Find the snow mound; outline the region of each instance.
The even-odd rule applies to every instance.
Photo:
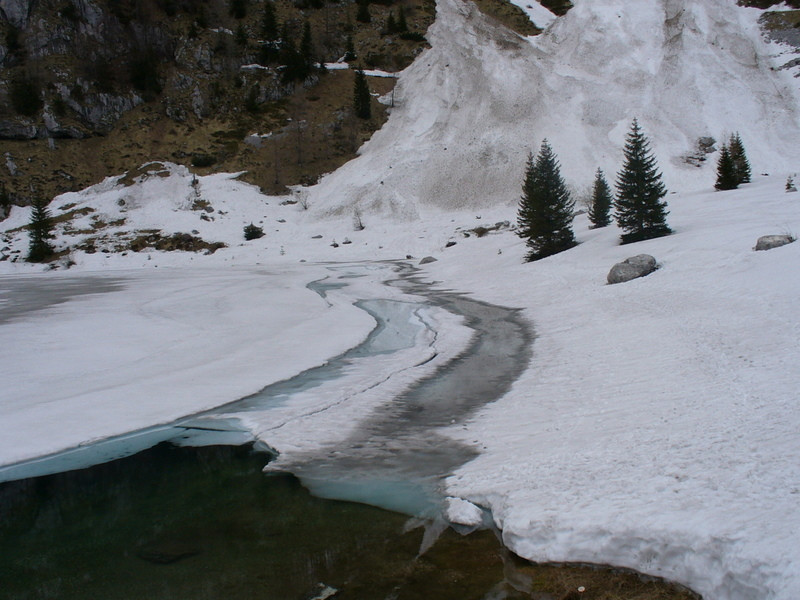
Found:
[[[757,25],[758,9],[745,9],[728,0],[711,0],[700,3],[683,0],[652,0],[637,3],[635,11],[623,0],[581,1],[541,36],[525,40],[486,17],[470,2],[439,0],[437,19],[427,34],[432,46],[400,75],[390,119],[361,149],[359,157],[325,178],[311,190],[311,202],[317,215],[344,214],[355,208],[410,219],[432,206],[449,210],[517,202],[526,155],[547,137],[560,158],[564,175],[573,186],[588,186],[598,165],[611,175],[619,169],[624,138],[633,117],[638,117],[656,152],[668,189],[681,192],[714,182],[714,159],[698,169],[681,158],[695,151],[699,137],[711,136],[721,143],[735,130],[741,133],[755,172],[796,170],[800,155],[800,120],[797,93],[786,72],[773,71]]]

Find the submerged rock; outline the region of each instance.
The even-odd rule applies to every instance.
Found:
[[[629,281],[633,279],[645,276],[653,272],[657,267],[656,259],[650,255],[645,254],[641,254],[629,258],[624,261],[614,265],[608,274],[607,278],[608,284],[614,284]]]
[[[754,249],[757,251],[767,250],[779,247],[793,242],[796,240],[793,236],[786,234],[782,234],[778,235],[768,235],[758,238],[756,245]]]

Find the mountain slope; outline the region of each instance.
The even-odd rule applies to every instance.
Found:
[[[637,116],[651,140],[670,190],[687,190],[713,181],[713,160],[698,169],[683,158],[697,152],[698,138],[708,136],[723,142],[732,131],[740,131],[756,172],[796,169],[800,158],[800,101],[786,74],[773,71],[755,22],[761,11],[721,0],[698,3],[681,0],[653,0],[631,8],[622,0],[581,1],[542,35],[528,40],[510,32],[461,0],[438,0],[437,19],[427,35],[432,46],[403,72],[394,96],[395,105],[389,120],[360,151],[361,156],[327,177],[312,189],[312,204],[320,214],[345,213],[354,208],[414,217],[429,207],[448,209],[517,202],[525,156],[547,136],[561,160],[563,171],[573,186],[588,186],[597,165],[614,174],[619,167],[623,139],[633,117]]]

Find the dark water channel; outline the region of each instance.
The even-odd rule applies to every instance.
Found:
[[[11,600],[56,598],[71,599],[297,599],[319,597],[325,588],[338,590],[337,598],[467,598],[463,586],[451,584],[452,573],[436,573],[435,556],[421,561],[416,558],[422,534],[420,529],[404,532],[407,517],[368,506],[314,498],[290,475],[264,475],[261,470],[266,458],[243,447],[178,448],[163,444],[133,456],[83,470],[0,484],[0,598]],[[454,534],[449,544],[458,549],[458,576],[477,592],[491,589],[503,581],[501,548],[491,535],[475,540],[484,558],[465,559],[463,541]],[[468,576],[476,561],[480,563],[481,577]]]

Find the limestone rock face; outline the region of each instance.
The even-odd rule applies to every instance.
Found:
[[[14,119],[12,120],[4,120],[0,121],[0,139],[27,140],[36,138],[38,129],[34,123],[28,119]]]
[[[653,272],[657,267],[656,259],[650,255],[645,254],[641,254],[629,258],[622,262],[615,264],[610,271],[607,277],[607,283],[614,284],[629,281],[633,279],[645,276]]]
[[[4,16],[11,24],[18,28],[22,28],[26,25],[30,11],[31,3],[27,0],[0,0],[0,15]]]
[[[780,235],[768,235],[758,238],[755,249],[757,251],[767,250],[775,248],[794,242],[796,240],[793,236],[786,234],[782,234]]]

